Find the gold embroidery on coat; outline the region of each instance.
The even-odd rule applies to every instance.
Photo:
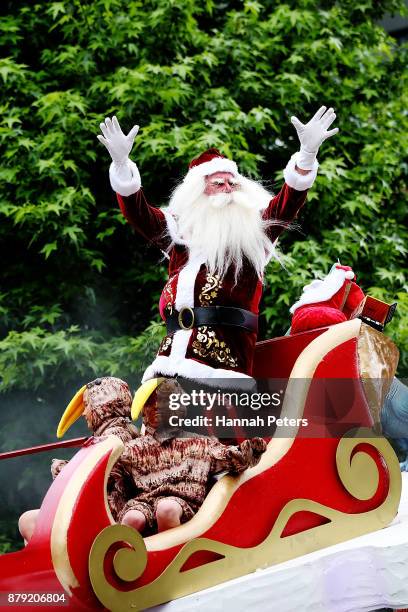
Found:
[[[233,368],[237,367],[237,359],[232,357],[230,349],[224,341],[220,341],[216,336],[214,331],[209,330],[207,326],[201,326],[197,328],[197,336],[192,344],[193,352],[203,358],[209,358]]]
[[[164,311],[167,315],[171,315],[173,311],[174,297],[172,286],[172,281],[174,277],[173,275],[167,282],[163,290],[163,294],[164,298],[166,301],[166,305],[164,309]]]
[[[218,296],[219,289],[221,288],[221,280],[219,275],[211,275],[208,273],[206,277],[206,283],[203,287],[199,296],[199,301],[201,306],[206,306],[211,304],[214,298]]]
[[[171,346],[172,342],[172,337],[170,336],[165,336],[162,341],[159,348],[158,353],[160,353],[164,352]]]

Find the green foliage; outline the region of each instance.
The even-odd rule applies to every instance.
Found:
[[[396,44],[375,22],[383,12],[403,10],[400,0],[315,2],[311,0],[279,2],[253,0],[198,3],[192,0],[113,0],[42,2],[6,2],[0,20],[2,31],[0,68],[1,94],[0,235],[3,270],[0,292],[0,367],[3,390],[48,387],[109,373],[125,377],[138,374],[151,358],[164,329],[151,323],[166,270],[158,255],[135,238],[118,211],[107,178],[108,156],[96,139],[99,121],[115,112],[126,130],[136,123],[142,125],[133,154],[141,169],[144,187],[153,201],[163,204],[191,158],[205,148],[216,145],[238,162],[243,173],[266,179],[275,191],[280,187],[282,169],[298,144],[289,116],[307,118],[322,103],[336,107],[340,134],[322,146],[319,177],[299,220],[301,231],[287,232],[282,240],[285,270],[272,263],[267,272],[263,313],[267,318],[267,335],[283,334],[289,324],[288,306],[295,301],[302,286],[317,274],[324,275],[334,260],[353,265],[365,290],[400,304],[390,331],[402,351],[402,369],[407,366],[406,228],[407,48]]]
[[[17,531],[15,521],[9,520],[0,520],[0,554],[11,552],[19,549],[22,545],[22,541],[20,536],[15,532]]]
[[[49,332],[40,327],[34,327],[22,332],[11,331],[4,340],[0,341],[0,369],[2,373],[2,383],[4,391],[15,388],[36,390],[48,379],[56,379],[60,385],[78,379],[84,382],[99,376],[119,376],[125,378],[134,375],[141,375],[143,370],[151,362],[164,335],[164,327],[157,323],[151,323],[146,330],[135,337],[114,337],[108,340],[101,334],[80,333],[79,326],[72,326],[65,330]]]

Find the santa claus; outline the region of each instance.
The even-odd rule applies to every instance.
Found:
[[[110,181],[124,216],[141,236],[161,249],[169,259],[169,276],[160,300],[160,312],[167,325],[167,333],[160,346],[157,356],[144,375],[143,381],[159,376],[178,376],[194,379],[218,379],[250,377],[257,332],[258,309],[262,291],[264,268],[271,258],[276,257],[275,244],[282,231],[295,219],[306,199],[307,190],[314,182],[318,170],[317,153],[323,141],[336,133],[337,129],[328,129],[336,117],[334,109],[322,106],[308,123],[303,124],[295,116],[291,119],[300,140],[300,150],[292,156],[284,171],[285,183],[277,195],[273,196],[261,184],[242,175],[234,161],[225,157],[216,149],[210,149],[193,159],[183,180],[174,191],[166,208],[158,208],[149,204],[141,187],[140,175],[136,164],[128,158],[139,126],[134,126],[127,136],[123,133],[116,118],[107,118],[100,124],[102,135],[97,136],[111,154]]]

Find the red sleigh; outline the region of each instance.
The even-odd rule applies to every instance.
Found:
[[[322,403],[313,386],[318,379],[340,379],[353,381],[353,405],[342,411],[348,398],[340,393],[329,399],[341,435],[327,437],[326,422],[316,425],[316,438],[304,437],[300,428],[290,437],[273,436],[259,464],[238,476],[223,476],[212,488],[203,505],[191,521],[171,530],[144,539],[133,529],[114,523],[107,505],[106,486],[109,471],[122,451],[122,443],[114,435],[95,444],[92,439],[83,446],[52,484],[42,504],[36,530],[29,544],[22,551],[0,556],[0,592],[65,592],[70,610],[107,609],[119,612],[129,608],[141,610],[348,539],[382,528],[391,522],[397,512],[401,489],[401,479],[397,457],[388,442],[374,431],[384,395],[395,371],[399,353],[390,340],[357,318],[337,325],[262,342],[257,345],[254,368],[256,378],[289,378],[281,413],[305,418],[316,413],[316,403]],[[346,434],[350,424],[350,415],[358,428],[351,436]]]

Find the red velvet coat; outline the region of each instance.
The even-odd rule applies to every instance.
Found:
[[[163,318],[175,308],[215,305],[240,307],[257,314],[262,291],[262,281],[258,278],[252,265],[246,262],[237,284],[234,283],[234,268],[229,269],[223,280],[209,274],[202,259],[190,256],[187,247],[177,241],[177,229],[175,219],[165,210],[150,206],[141,188],[138,192],[126,197],[117,195],[120,207],[125,217],[138,233],[165,252],[173,242],[169,254],[169,279],[164,287],[160,301],[160,311]],[[146,371],[143,380],[159,375],[173,376],[177,375],[189,378],[216,379],[251,376],[256,334],[235,327],[202,326],[188,331],[182,330],[165,337],[160,346],[156,359]],[[270,202],[262,215],[267,219],[290,222],[296,217],[306,198],[307,190],[298,191],[285,183],[280,191]],[[270,226],[267,230],[272,241],[276,240],[284,228],[283,224]]]

